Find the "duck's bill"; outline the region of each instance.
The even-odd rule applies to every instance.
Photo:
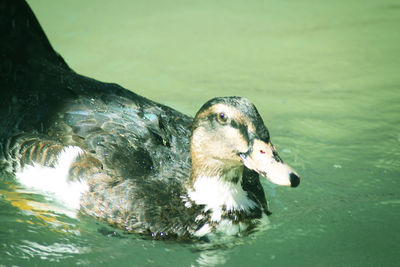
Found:
[[[297,187],[300,182],[300,178],[298,174],[289,166],[283,162],[277,153],[275,147],[270,143],[266,143],[260,140],[255,139],[250,153],[246,154],[241,154],[240,156],[243,162],[246,167],[255,171],[265,177],[270,181],[278,185]]]

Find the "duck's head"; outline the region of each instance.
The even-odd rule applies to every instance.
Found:
[[[237,173],[242,173],[243,166],[255,171],[265,177],[274,184],[296,187],[300,182],[300,176],[289,166],[282,161],[275,148],[271,143],[269,133],[255,106],[245,98],[237,97],[219,97],[210,100],[203,105],[196,115],[194,119],[191,141],[192,170],[191,174],[192,180],[200,176],[217,177],[228,179],[237,180]]]

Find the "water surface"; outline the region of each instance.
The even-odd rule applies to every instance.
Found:
[[[304,179],[297,189],[277,187],[264,182],[272,213],[268,230],[238,240],[229,248],[206,250],[193,245],[143,240],[135,236],[118,233],[87,216],[71,218],[57,211],[61,207],[42,196],[24,191],[7,176],[0,185],[0,264],[26,266],[50,266],[56,262],[63,265],[198,266],[393,266],[399,266],[400,233],[400,4],[397,0],[379,1],[255,1],[117,1],[72,1],[28,0],[54,47],[76,72],[101,80],[117,83],[135,92],[191,115],[207,100],[215,96],[238,95],[247,97],[257,106],[283,159],[298,171]]]

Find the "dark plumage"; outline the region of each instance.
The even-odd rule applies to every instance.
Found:
[[[85,181],[89,186],[89,190],[83,194],[81,201],[81,211],[127,231],[150,235],[159,239],[170,238],[183,240],[199,236],[198,231],[207,225],[211,232],[215,231],[220,221],[226,219],[235,224],[242,222],[252,225],[264,214],[269,214],[265,195],[257,173],[268,174],[261,165],[258,152],[277,155],[269,139],[269,133],[255,107],[246,99],[237,97],[215,98],[206,103],[198,112],[195,119],[140,96],[117,85],[104,83],[76,74],[52,48],[32,12],[24,1],[11,0],[0,3],[0,82],[2,93],[0,104],[0,156],[2,168],[14,173],[33,163],[54,167],[60,153],[67,146],[78,146],[85,152],[78,156],[70,167],[68,179]],[[245,193],[235,198],[234,205],[242,205],[238,201],[244,198],[245,208],[231,208],[221,205],[222,212],[219,217],[201,199],[196,196],[198,183],[203,178],[221,180],[223,185],[239,185]],[[288,169],[292,180],[299,177]]]

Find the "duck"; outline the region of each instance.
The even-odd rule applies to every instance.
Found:
[[[0,102],[0,170],[12,174],[18,182],[25,186],[38,189],[50,194],[70,208],[127,232],[162,240],[195,240],[217,235],[244,235],[253,231],[270,212],[261,180],[265,178],[273,183],[284,186],[297,187],[301,177],[281,159],[271,141],[270,133],[256,107],[247,98],[235,96],[216,97],[206,102],[192,118],[174,109],[148,99],[116,84],[102,82],[75,73],[53,48],[28,4],[24,0],[3,1],[1,28],[10,30],[2,31],[2,40],[7,40],[0,44],[1,69],[0,76],[1,87],[6,89]]]

